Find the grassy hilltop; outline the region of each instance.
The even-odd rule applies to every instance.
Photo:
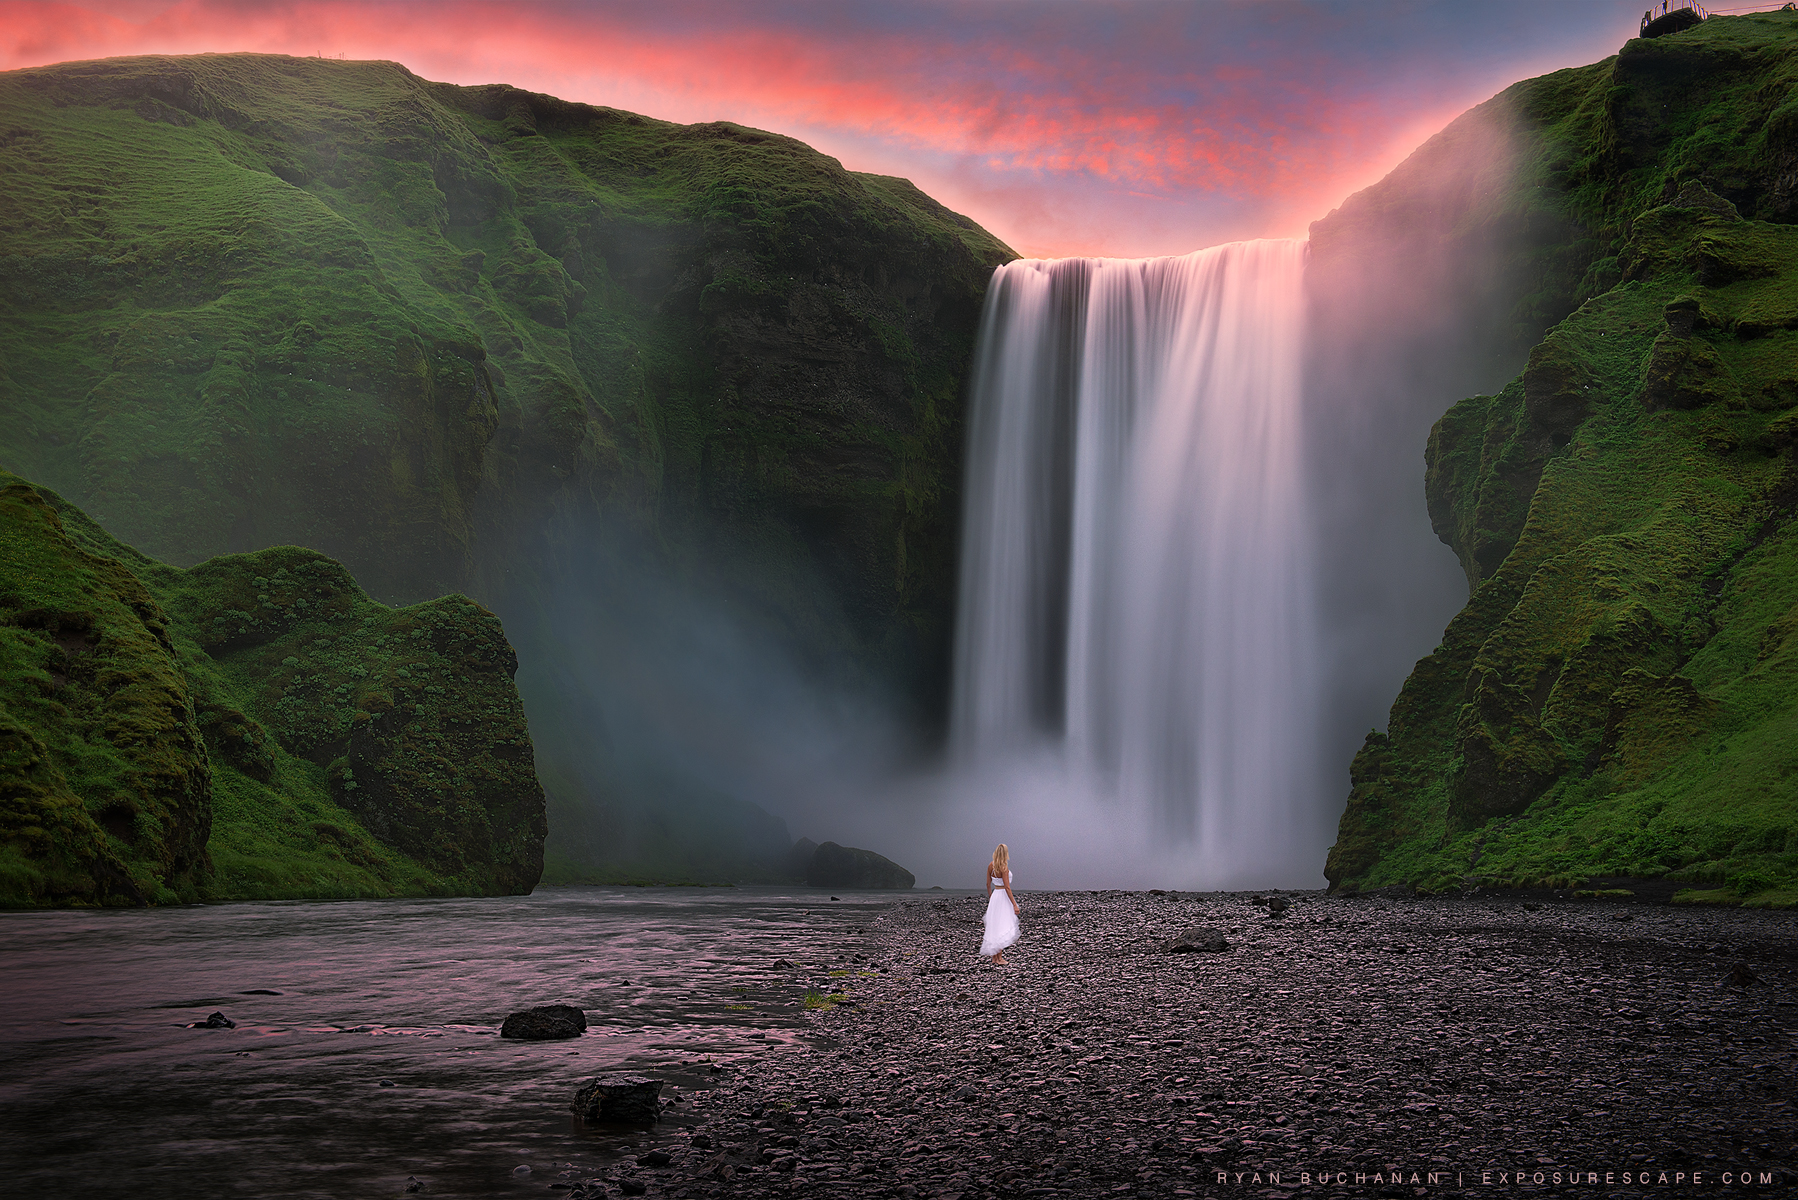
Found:
[[[1674,879],[1694,898],[1780,904],[1798,901],[1798,441],[1798,69],[1798,13],[1713,18],[1686,33],[1629,42],[1615,59],[1519,84],[1492,103],[1517,124],[1516,174],[1490,207],[1545,215],[1533,254],[1540,287],[1518,306],[1578,304],[1530,353],[1527,369],[1497,394],[1460,401],[1435,426],[1427,451],[1431,521],[1465,568],[1471,600],[1404,685],[1385,733],[1371,733],[1352,766],[1353,787],[1326,873],[1338,888],[1410,882],[1429,891],[1481,883],[1568,886],[1605,875]]]
[[[988,276],[1012,251],[902,180],[854,173],[795,140],[726,123],[682,126],[504,87],[428,83],[396,64],[236,54],[106,60],[0,73],[0,464],[57,490],[144,554],[177,565],[289,543],[337,558],[377,599],[398,605],[461,590],[500,611],[532,661],[554,659],[555,595],[596,527],[622,533],[668,577],[721,580],[731,605],[824,672],[886,691],[924,714],[940,706],[952,613],[962,388]],[[600,841],[654,841],[646,824],[705,832],[672,798],[586,794],[567,782],[552,800],[600,817]],[[554,727],[538,744],[548,779],[589,779],[590,729]],[[532,708],[562,720],[566,699],[549,684]]]
[[[56,494],[0,472],[0,905],[529,892],[543,869],[544,807],[519,697],[510,680],[517,663],[495,616],[459,595],[396,610],[371,601],[340,564],[314,552],[289,546],[216,558],[184,571],[155,561],[118,542]]]

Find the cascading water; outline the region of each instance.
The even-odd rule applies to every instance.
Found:
[[[989,292],[975,372],[952,721],[957,756],[978,766],[1049,754],[1069,788],[1083,790],[1108,817],[1138,825],[1143,841],[1190,863],[1205,887],[1313,881],[1321,859],[1314,717],[1317,663],[1300,430],[1304,242],[1258,240],[1162,259],[1019,261],[999,269]]]

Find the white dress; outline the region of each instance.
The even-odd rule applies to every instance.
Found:
[[[992,877],[993,888],[983,920],[985,930],[980,951],[981,956],[992,956],[1015,943],[1019,936],[1019,924],[1011,898],[1004,889],[1005,879]],[[1008,870],[1007,879],[1012,875]]]

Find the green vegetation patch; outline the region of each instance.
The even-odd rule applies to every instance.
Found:
[[[6,747],[0,766],[0,904],[26,904],[528,892],[540,874],[545,815],[521,705],[511,679],[516,660],[494,615],[458,595],[398,610],[370,601],[341,565],[313,551],[285,547],[209,560],[187,571],[163,565],[118,542],[61,497],[0,471],[0,657],[0,732]]]
[[[1789,199],[1762,168],[1772,149],[1757,123],[1798,78],[1798,15],[1713,19],[1688,32],[1630,46],[1606,67],[1518,86],[1560,107],[1539,116],[1569,133],[1561,201],[1609,236],[1611,283],[1548,333],[1521,376],[1499,393],[1457,403],[1433,429],[1427,453],[1430,516],[1468,575],[1471,599],[1403,687],[1385,732],[1370,734],[1351,771],[1353,789],[1325,872],[1333,885],[1379,886],[1406,880],[1436,892],[1477,880],[1511,886],[1552,885],[1596,876],[1663,877],[1694,882],[1684,901],[1777,904],[1798,884],[1798,593],[1798,230]]]

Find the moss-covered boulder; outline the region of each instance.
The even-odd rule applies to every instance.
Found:
[[[1497,395],[1462,400],[1440,420],[1429,441],[1427,482],[1432,519],[1467,571],[1471,600],[1405,684],[1384,733],[1371,734],[1351,769],[1352,791],[1325,871],[1334,886],[1568,883],[1589,876],[1649,876],[1688,881],[1692,895],[1786,903],[1798,897],[1798,665],[1781,625],[1798,603],[1798,473],[1791,408],[1798,400],[1798,340],[1783,322],[1798,296],[1798,231],[1762,140],[1748,118],[1769,106],[1768,89],[1798,79],[1798,14],[1716,19],[1651,43],[1632,42],[1573,107],[1604,97],[1589,140],[1568,146],[1584,188],[1568,196],[1594,227],[1614,227],[1618,284],[1586,301],[1533,351],[1528,369]],[[1720,128],[1741,131],[1747,142],[1712,158],[1699,153]],[[1642,108],[1643,88],[1664,108]]]
[[[3,737],[0,901],[8,904],[170,901],[175,899],[529,892],[542,870],[545,809],[518,694],[510,682],[517,663],[495,616],[458,595],[398,610],[370,601],[342,565],[314,551],[285,547],[212,559],[186,571],[161,564],[118,542],[57,495],[0,471],[0,637]]]

